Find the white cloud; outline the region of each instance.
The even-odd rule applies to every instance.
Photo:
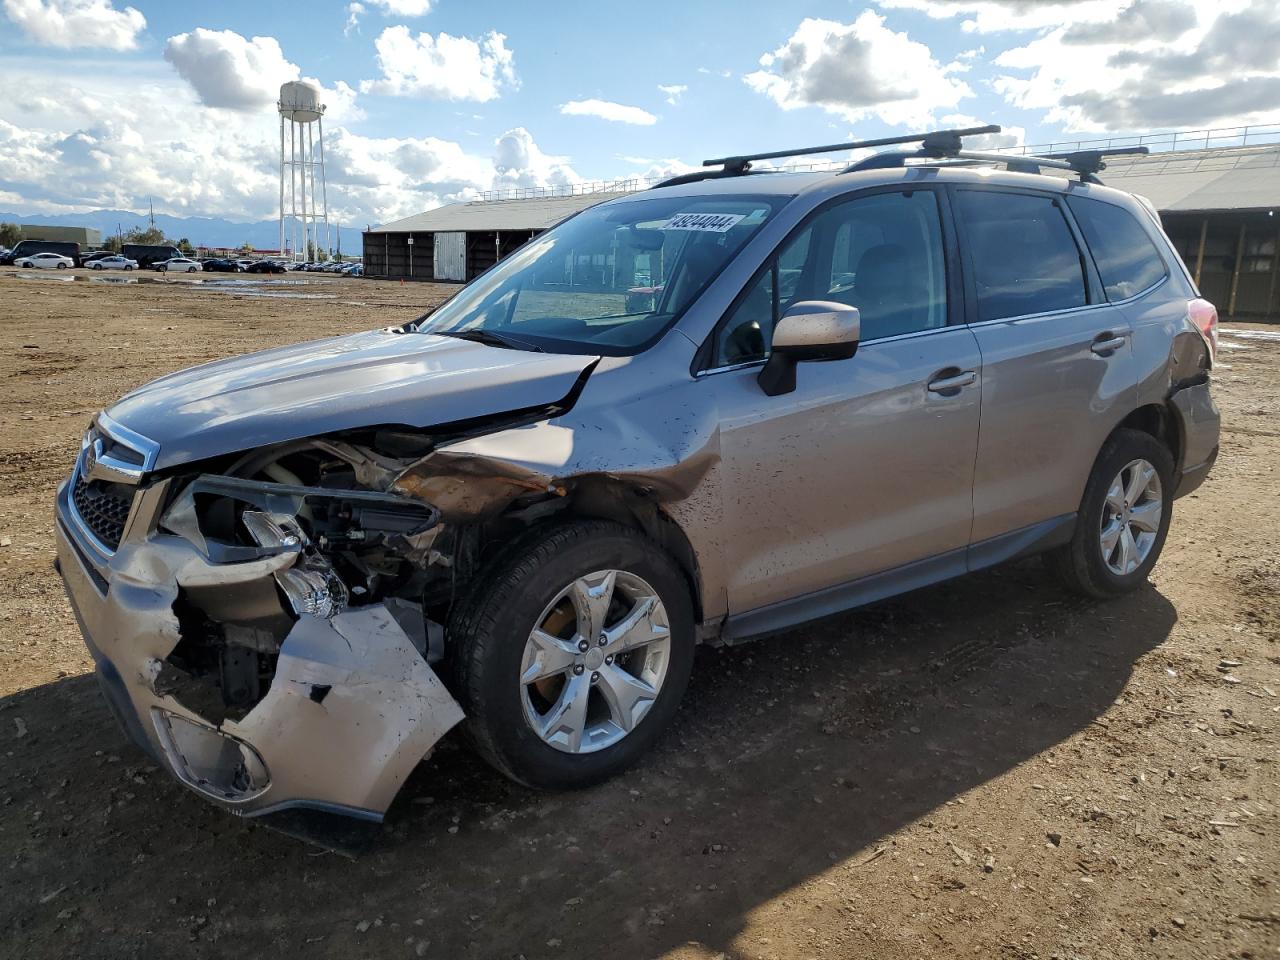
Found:
[[[810,18],[803,20],[785,44],[759,58],[762,69],[742,78],[751,88],[770,97],[785,111],[813,105],[852,122],[874,116],[889,124],[928,125],[937,110],[956,107],[960,100],[974,95],[966,83],[950,75],[966,69],[961,63],[940,64],[927,46],[887,27],[883,17],[867,9],[851,24]]]
[[[687,85],[675,84],[658,84],[658,90],[664,94],[667,103],[673,105],[678,104],[682,96],[688,89]]]
[[[215,31],[199,28],[191,32],[171,37],[166,45],[164,57],[190,85],[204,106],[241,111],[257,112],[276,103],[281,83],[303,79],[319,88],[327,120],[334,121],[351,121],[364,116],[356,104],[357,92],[342,80],[329,89],[315,78],[301,78],[298,66],[287,59],[277,40],[271,37],[245,38],[231,30]]]
[[[1280,9],[1268,0],[1234,0],[1211,8],[1193,8],[1179,0],[1133,0],[1104,20],[1086,25],[1063,25],[999,55],[993,63],[1003,70],[992,86],[1016,107],[1043,111],[1046,122],[1062,124],[1071,131],[1122,130],[1126,131],[1235,125],[1270,120],[1280,99]]]
[[[630,175],[636,178],[649,181],[665,179],[697,171],[704,168],[689,164],[677,158],[653,159],[633,157],[623,157],[627,162],[644,168]]]
[[[68,78],[58,64],[23,60],[0,101],[0,206],[19,212],[70,212],[94,209],[145,209],[153,196],[157,212],[253,221],[277,216],[279,143],[274,111],[220,111],[214,123],[191,87],[173,82],[169,65],[143,61],[129,72],[111,71],[109,63],[84,63],[84,79]],[[565,157],[545,153],[527,130],[518,127],[479,151],[453,141],[431,137],[367,137],[334,120],[343,108],[336,94],[352,89],[339,82],[326,92],[325,157],[331,220],[354,224],[386,222],[446,203],[475,198],[485,189],[561,186],[582,181]],[[55,88],[57,97],[41,96]]]
[[[1115,0],[876,0],[884,9],[906,9],[922,12],[935,19],[966,17],[961,28],[966,32],[989,33],[1012,31],[1038,30],[1071,22],[1086,23],[1109,18],[1116,8]]]
[[[432,0],[369,0],[373,5],[381,10],[384,14],[389,16],[418,17],[427,14],[432,6]]]
[[[163,56],[194,89],[206,106],[243,110],[260,108],[276,101],[281,83],[299,78],[299,68],[286,59],[278,41],[272,37],[255,37],[248,39],[230,30],[217,31],[198,29],[169,38]]]
[[[363,81],[360,86],[362,92],[400,96],[417,96],[433,99],[489,101],[498,97],[503,88],[519,86],[512,52],[506,47],[504,34],[491,31],[478,41],[465,37],[455,37],[442,32],[435,36],[424,32],[414,37],[408,27],[400,25],[386,28],[375,42],[377,62],[384,75],[379,79]]]
[[[347,7],[347,19],[344,25],[343,32],[344,36],[348,36],[353,32],[359,32],[359,23],[360,17],[366,12],[366,8],[361,2],[350,2]]]
[[[1000,133],[976,135],[964,138],[964,147],[976,150],[990,150],[1023,145],[1026,141],[1026,131],[1024,127],[1005,124]],[[986,125],[991,122],[966,114],[950,114],[942,117],[941,121],[947,128],[956,129],[972,128]]]
[[[386,16],[397,16],[410,18],[423,16],[431,10],[432,0],[366,0]],[[369,11],[364,2],[350,2],[347,7],[347,20],[343,29],[344,36],[348,36],[353,32],[359,32],[360,19]]]
[[[42,45],[66,48],[93,47],[121,50],[136,49],[138,34],[147,26],[144,15],[132,6],[116,11],[111,0],[4,0],[4,13],[33,41]]]
[[[495,173],[494,180],[495,188],[563,186],[581,182],[582,178],[568,165],[568,158],[548,155],[538,147],[529,131],[521,126],[508,131],[495,141],[492,161]]]
[[[564,103],[559,108],[560,114],[575,116],[590,116],[609,121],[635,125],[651,125],[657,122],[657,117],[651,113],[638,107],[593,98]]]

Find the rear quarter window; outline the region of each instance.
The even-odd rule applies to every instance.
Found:
[[[1068,204],[1078,223],[1092,254],[1107,296],[1111,301],[1127,299],[1148,289],[1167,275],[1166,266],[1157,248],[1145,230],[1127,210],[1107,202],[1079,197],[1070,197]]]

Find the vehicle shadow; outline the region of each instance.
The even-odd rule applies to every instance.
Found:
[[[0,856],[13,867],[0,876],[0,955],[29,957],[152,955],[257,956],[425,956],[455,958],[654,957],[683,947],[688,956],[738,955],[734,942],[753,911],[826,871],[869,858],[895,831],[1085,730],[1123,691],[1135,661],[1165,640],[1177,619],[1173,606],[1153,588],[1103,605],[1070,598],[1049,584],[1036,563],[1024,563],[947,584],[744,647],[701,651],[685,707],[669,735],[641,766],[612,782],[576,794],[542,795],[507,783],[474,758],[455,734],[414,775],[358,859],[348,860],[214,810],[158,772],[117,733],[90,677],[65,680],[0,700],[0,741],[9,775],[0,790]]]

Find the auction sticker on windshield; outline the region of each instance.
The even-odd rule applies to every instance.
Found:
[[[658,228],[662,230],[674,230],[697,231],[724,233],[746,217],[742,214],[694,213],[682,213],[672,217]]]

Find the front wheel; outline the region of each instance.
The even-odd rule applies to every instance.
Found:
[[[125,272],[130,272],[133,268],[132,266],[126,265],[124,268]]]
[[[62,270],[67,268],[67,265],[64,263],[58,263],[56,268]]]
[[[692,668],[694,640],[693,610],[688,583],[672,559],[656,544],[630,528],[603,520],[559,525],[486,573],[450,619],[454,685],[468,719],[467,729],[483,757],[507,777],[535,788],[562,789],[584,787],[608,778],[634,763],[655,741],[678,707]]]
[[[1164,443],[1142,431],[1119,429],[1109,438],[1096,462],[1084,493],[1072,541],[1046,555],[1047,566],[1073,591],[1099,599],[1125,594],[1143,585],[1157,561],[1167,535],[1172,514],[1175,461]]]

